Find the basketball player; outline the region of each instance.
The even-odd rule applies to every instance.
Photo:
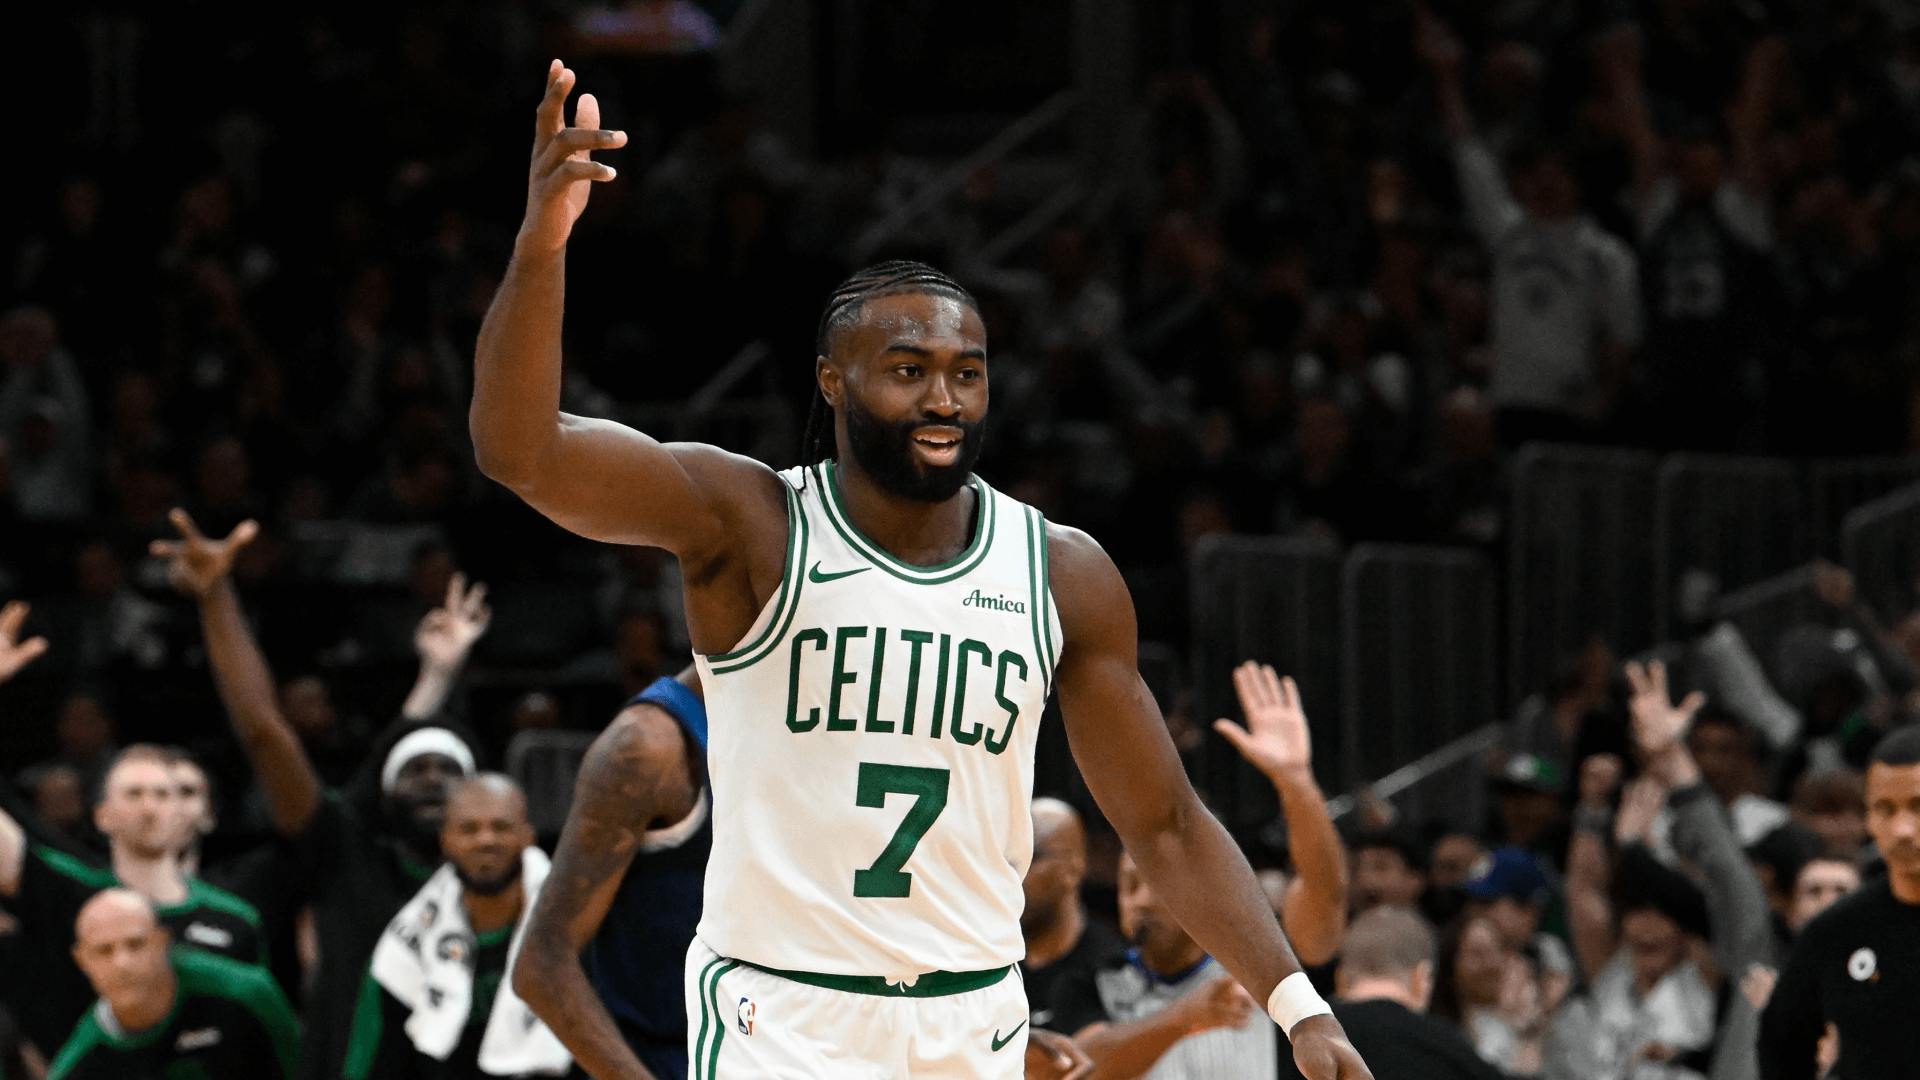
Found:
[[[1242,855],[1194,794],[1136,666],[1136,627],[1130,596],[1113,562],[1087,535],[1054,525],[974,476],[988,403],[986,337],[976,303],[957,284],[922,264],[889,263],[858,273],[834,294],[820,323],[810,465],[781,472],[706,444],[665,445],[620,424],[559,412],[566,242],[594,183],[615,176],[589,152],[623,146],[625,133],[600,130],[597,102],[583,94],[571,128],[563,115],[575,75],[555,61],[539,108],[526,214],[511,261],[479,334],[471,425],[480,468],[554,521],[588,538],[666,548],[682,562],[688,623],[708,708],[713,844],[686,985],[693,1076],[1020,1076],[1028,1014],[1019,977],[1021,882],[1030,854],[1033,753],[1042,707],[1057,687],[1072,749],[1094,796],[1179,921],[1269,1008],[1308,1080],[1370,1076],[1323,1001],[1313,992]]]

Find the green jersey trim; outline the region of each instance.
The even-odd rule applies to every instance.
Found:
[[[789,523],[786,557],[781,581],[776,593],[774,615],[749,643],[732,651],[706,658],[714,675],[730,673],[750,666],[772,653],[786,634],[798,610],[804,583],[804,564],[808,547],[809,529],[807,517],[801,508],[798,495],[790,485],[785,488]]]
[[[933,566],[918,566],[904,562],[861,533],[846,511],[839,489],[834,461],[828,459],[818,467],[823,495],[821,502],[833,527],[850,546],[877,566],[904,581],[921,584],[942,584],[956,579],[978,567],[991,548],[998,502],[991,489],[976,476],[969,479],[976,494],[978,511],[974,535],[968,547],[952,559]]]
[[[117,887],[120,883],[110,870],[93,865],[66,853],[42,844],[33,844],[30,851],[57,873],[95,890]]]
[[[712,974],[718,969],[731,970],[733,965],[723,957],[716,957],[703,967],[695,981],[700,1003],[700,1026],[690,1054],[690,1060],[695,1080],[704,1075],[702,1053],[707,1044],[708,1031],[717,1021],[724,1030],[724,1022],[715,1016],[716,1009],[710,1004],[711,996],[708,990],[708,977],[712,976],[713,985],[717,989],[718,976]],[[717,1048],[714,1055],[717,1058]]]
[[[1048,621],[1044,605],[1045,589],[1041,567],[1045,541],[1044,526],[1037,511],[1029,507],[1024,511],[1029,574],[1030,601],[1028,607],[1036,660],[1042,664],[1043,699],[1050,694],[1053,666],[1049,652],[1043,643],[1043,636],[1050,636],[1050,630],[1043,632],[1042,626]]]
[[[998,968],[964,972],[936,971],[920,975],[910,986],[878,976],[855,976],[776,969],[739,961],[747,966],[767,974],[807,985],[844,992],[871,996],[917,998],[944,997],[986,988],[998,984],[1014,969],[1012,965]]]
[[[1058,659],[1051,626],[1057,617],[1051,594],[1050,571],[1050,549],[1044,515],[1035,510],[1040,575],[1039,586],[1039,598],[1041,605],[1039,620],[1045,636],[1046,648],[1044,657],[1047,669],[1047,684],[1049,688]]]
[[[257,932],[262,930],[262,919],[254,905],[227,891],[198,879],[190,879],[188,883],[189,903],[195,904],[204,909],[220,911],[241,919],[250,925]]]
[[[384,1025],[382,989],[370,970],[363,978],[350,1025],[349,1043],[342,1069],[344,1080],[367,1080],[376,1059],[380,1042],[384,1035]]]

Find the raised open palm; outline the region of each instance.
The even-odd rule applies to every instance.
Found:
[[[1269,776],[1293,770],[1311,770],[1311,746],[1309,732],[1297,685],[1291,677],[1279,677],[1271,665],[1247,661],[1234,669],[1233,684],[1248,726],[1244,729],[1223,717],[1212,725],[1251,764]]]
[[[1694,716],[1705,703],[1705,695],[1696,690],[1676,706],[1671,700],[1664,662],[1656,660],[1644,666],[1629,661],[1624,668],[1632,690],[1629,702],[1635,743],[1642,754],[1653,757],[1667,750],[1684,738]]]

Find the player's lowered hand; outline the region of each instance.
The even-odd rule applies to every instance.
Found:
[[[544,256],[564,249],[573,226],[587,204],[591,183],[614,180],[616,170],[590,158],[591,151],[616,149],[626,144],[625,131],[601,129],[598,102],[592,94],[582,94],[577,103],[573,127],[566,124],[565,103],[575,84],[577,75],[557,59],[549,65],[546,91],[536,111],[536,127],[529,178],[528,204],[517,242],[519,250]]]
[[[19,634],[29,612],[29,605],[20,601],[13,601],[0,608],[0,683],[4,683],[20,670],[47,650],[49,642],[43,637],[34,637],[21,642]]]
[[[1348,1040],[1338,1021],[1332,1015],[1322,1014],[1300,1020],[1289,1033],[1296,1067],[1305,1080],[1371,1080],[1373,1075],[1357,1051]]]
[[[1056,1032],[1036,1028],[1029,1031],[1024,1068],[1024,1080],[1079,1080],[1092,1071],[1093,1063],[1084,1051],[1068,1037]]]
[[[216,540],[203,535],[184,509],[176,508],[167,515],[182,539],[178,541],[153,540],[149,549],[152,555],[169,560],[168,579],[176,590],[196,598],[205,598],[217,583],[229,574],[240,551],[258,535],[259,525],[251,519],[241,522],[224,539]]]
[[[1311,743],[1307,721],[1297,686],[1291,677],[1281,678],[1270,665],[1247,661],[1235,668],[1233,678],[1236,694],[1248,724],[1245,730],[1225,719],[1216,720],[1213,726],[1251,764],[1275,781],[1289,774],[1311,774]]]

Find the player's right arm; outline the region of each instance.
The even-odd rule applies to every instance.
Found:
[[[590,983],[580,961],[581,951],[597,932],[630,865],[649,821],[684,816],[698,797],[684,734],[675,719],[658,705],[642,702],[626,708],[589,748],[576,782],[576,792],[549,874],[533,910],[513,975],[513,988],[557,1036],[589,1074],[602,1078],[649,1078]]]
[[[546,94],[538,105],[526,211],[509,264],[480,329],[476,349],[475,387],[469,421],[478,465],[485,474],[570,531],[607,542],[661,547],[697,568],[719,553],[738,521],[729,521],[728,500],[774,490],[772,473],[756,462],[705,445],[665,445],[638,431],[610,420],[573,416],[560,411],[566,244],[594,183],[612,180],[615,170],[590,158],[590,152],[624,146],[625,132],[599,129],[599,107],[590,93],[579,98],[574,126],[567,126],[563,109],[576,75],[556,60],[549,69]]]

